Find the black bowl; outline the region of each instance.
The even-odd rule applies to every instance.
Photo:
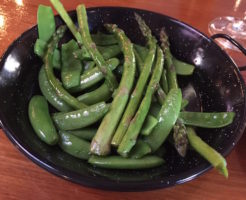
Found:
[[[158,168],[146,170],[108,170],[95,168],[86,162],[75,158],[65,153],[58,146],[52,147],[47,145],[38,139],[29,123],[27,111],[29,101],[32,95],[39,92],[37,77],[42,62],[33,52],[34,43],[37,37],[37,27],[35,26],[22,34],[8,49],[1,60],[0,67],[0,116],[3,129],[9,138],[24,154],[41,167],[61,177],[86,186],[110,190],[129,191],[147,190],[167,187],[191,180],[210,169],[211,165],[193,151],[189,150],[185,158],[181,158],[169,143],[165,143],[167,151],[165,156],[166,164]],[[210,39],[190,26],[170,17],[152,12],[136,9],[113,7],[88,8],[88,18],[91,31],[103,29],[103,23],[116,23],[122,28],[133,42],[141,44],[145,42],[140,32],[133,16],[134,11],[139,13],[150,27],[154,34],[158,39],[160,28],[165,27],[170,39],[172,53],[179,59],[197,65],[194,74],[189,77],[179,77],[179,82],[185,95],[190,99],[189,110],[198,111],[235,111],[236,115],[234,122],[225,128],[217,129],[198,129],[199,135],[209,144],[225,156],[231,151],[242,135],[245,127],[245,84],[237,68],[230,58]],[[76,21],[76,12],[70,12],[71,17]],[[62,20],[57,15],[56,19],[57,24],[61,24]],[[67,38],[72,37],[68,33]]]

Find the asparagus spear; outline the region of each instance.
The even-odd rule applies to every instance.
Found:
[[[123,30],[119,29],[116,25],[108,24],[104,26],[109,32],[114,33],[118,40],[122,50],[124,57],[124,68],[123,66],[124,71],[121,80],[120,85],[113,100],[110,110],[106,115],[100,125],[96,134],[91,143],[91,152],[98,155],[106,155],[110,153],[110,143],[116,128],[125,108],[130,95],[131,87],[132,89],[135,73],[136,67],[135,58],[133,50],[133,46],[132,44],[125,34]]]
[[[161,77],[161,73],[163,68],[164,58],[162,50],[158,46],[157,51],[157,59],[153,73],[149,84],[147,88],[147,91],[141,103],[137,112],[134,117],[131,121],[126,133],[121,142],[117,151],[118,153],[124,157],[128,156],[128,154],[132,148],[136,143],[137,138],[139,134],[145,119],[147,115],[151,104],[152,96],[155,92],[158,86]]]
[[[174,129],[173,135],[174,143],[176,149],[180,156],[185,157],[187,151],[188,145],[187,132],[186,128],[184,124],[178,120],[177,120],[176,124],[175,124],[173,129]]]
[[[152,37],[151,32],[149,28],[141,18],[141,17],[137,15],[136,19],[142,32],[142,34],[148,38],[148,42],[149,50],[147,57],[144,63],[144,66],[141,72],[138,80],[136,86],[131,95],[131,97],[123,116],[114,136],[111,143],[112,145],[117,146],[119,145],[126,132],[131,120],[134,116],[139,104],[142,97],[143,91],[145,87],[151,71],[152,65],[154,61],[156,49],[156,39]]]
[[[110,90],[113,91],[118,87],[118,84],[116,79],[114,75],[110,69],[107,63],[104,59],[102,55],[98,50],[95,43],[92,40],[89,30],[87,18],[86,9],[84,5],[82,4],[76,8],[78,20],[79,25],[82,39],[84,45],[99,68],[104,75],[106,80],[106,82],[108,85]]]
[[[197,136],[193,128],[189,127],[187,127],[187,131],[188,139],[190,144],[197,152],[214,166],[224,177],[228,178],[228,171],[226,165],[227,165],[226,161],[220,153],[219,153],[202,140],[199,136]]]

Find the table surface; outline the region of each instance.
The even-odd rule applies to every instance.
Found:
[[[146,199],[206,199],[215,200],[224,199],[237,200],[246,199],[246,135],[245,133],[239,143],[227,158],[229,171],[230,175],[228,180],[226,180],[214,170],[212,170],[196,179],[185,184],[166,189],[157,190],[146,192],[121,193],[98,190],[84,187],[59,178],[42,169],[28,159],[9,141],[1,129],[0,132],[0,199],[48,199],[90,199],[139,199],[137,198]],[[83,0],[87,7],[104,6],[119,6],[141,8],[161,13],[178,19],[185,22],[198,29],[203,33],[208,34],[208,23],[216,17],[228,15],[242,17],[245,11],[246,5],[246,0],[212,0],[208,1],[200,0],[188,0],[190,1],[176,0],[169,1],[159,0],[150,1],[148,0],[126,0],[122,1],[114,0],[96,0],[92,1],[88,0]],[[2,55],[8,46],[24,31],[36,24],[36,13],[38,4],[49,4],[49,0],[0,0],[0,55]],[[246,60],[240,53],[228,51],[228,52],[238,65],[245,65]],[[67,1],[63,0],[65,6],[68,11],[74,9],[82,1],[74,0]],[[242,72],[243,77],[246,81],[246,73]]]

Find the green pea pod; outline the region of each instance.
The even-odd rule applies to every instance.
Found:
[[[80,83],[80,75],[82,71],[82,66],[81,61],[73,57],[72,52],[79,49],[79,47],[75,40],[71,39],[68,43],[62,45],[61,51],[62,57],[62,58],[61,79],[64,86],[67,89],[78,86]]]
[[[44,41],[40,39],[37,39],[34,46],[34,53],[40,57],[42,58],[44,55],[47,47],[47,43]]]
[[[173,63],[174,64],[177,75],[192,75],[195,68],[195,66],[184,62],[179,60],[174,57],[172,57]]]
[[[109,108],[109,105],[108,105],[103,102],[96,104],[83,109],[78,110],[65,113],[66,112],[62,112],[53,114],[53,119],[57,127],[61,130],[73,130],[82,128],[90,125],[96,122],[102,118],[107,112]]]
[[[81,48],[74,51],[73,52],[73,56],[77,59],[81,60],[82,61],[91,61],[92,59],[90,55],[87,50],[86,50],[84,46],[81,47]]]
[[[232,123],[235,116],[235,113],[233,112],[220,112],[216,113],[196,112],[182,112],[179,114],[179,118],[184,124],[198,127],[209,128],[220,128],[228,125]]]
[[[59,131],[60,138],[59,145],[62,150],[71,155],[78,158],[86,160],[89,159],[90,154],[89,147],[90,149],[90,144],[89,142],[79,138],[75,136],[64,131]]]
[[[138,140],[136,144],[132,149],[130,152],[130,153],[129,157],[132,158],[138,159],[141,158],[146,155],[151,153],[151,149],[148,144],[142,141],[143,140]]]
[[[219,153],[202,140],[199,136],[197,136],[193,128],[187,127],[187,134],[190,145],[203,157],[215,167],[224,177],[228,178],[228,171],[226,165],[227,165],[226,161],[220,153]]]
[[[107,47],[103,46],[97,46],[97,47],[99,51],[102,55],[105,60],[107,60],[114,57],[118,56],[121,52],[121,49],[119,45],[117,43],[116,45],[106,46]]]
[[[45,72],[44,67],[42,66],[39,73],[39,86],[42,93],[50,104],[55,107],[58,111],[63,111],[65,112],[73,110],[72,107],[71,107],[56,94],[56,92],[50,84],[47,78],[47,76]]]
[[[144,140],[147,144],[149,144],[152,150],[152,152],[155,152],[164,142],[171,131],[178,117],[180,111],[182,98],[181,90],[179,89],[171,89],[166,98],[157,117],[158,123],[150,135],[145,137]]]
[[[81,91],[90,87],[102,80],[104,78],[103,74],[98,67],[94,67],[93,69],[89,70],[85,73],[81,75],[80,80],[80,85],[76,87],[70,88],[69,91],[70,92],[72,93]],[[115,58],[112,58],[107,61],[108,64],[110,69],[111,70],[113,71],[119,64],[119,59]]]
[[[95,62],[93,61],[87,61],[86,63],[85,61],[84,69],[83,73],[89,72],[88,71],[93,69],[95,66]]]
[[[38,31],[39,39],[40,39],[45,42],[48,42],[49,40],[52,36],[55,31],[55,26],[56,28],[55,22],[54,15],[51,7],[42,5],[39,5],[37,13],[37,21]]]
[[[167,70],[165,69],[164,68],[162,74],[160,84],[166,94],[167,94],[169,89],[168,86],[167,74]]]
[[[91,141],[94,136],[96,133],[97,129],[95,128],[85,128],[81,129],[67,131],[64,131],[60,130],[60,134],[61,132],[64,133],[71,134],[79,138],[84,140]]]
[[[95,43],[97,45],[105,46],[117,44],[118,42],[117,38],[112,34],[106,34],[99,32],[96,34],[91,34],[92,39]]]
[[[141,130],[141,134],[146,136],[149,135],[157,124],[158,122],[156,118],[149,114],[146,118],[146,119],[143,126]]]
[[[138,159],[128,158],[124,158],[120,156],[106,156],[108,157],[96,156],[94,155],[89,158],[88,162],[93,165],[99,167],[103,168],[116,169],[140,169],[153,168],[161,165],[165,162],[164,161],[163,159],[156,156],[151,156],[151,155]]]
[[[96,89],[92,91],[81,95],[77,97],[78,100],[86,104],[87,105],[92,105],[97,103],[100,102],[109,100],[111,97],[112,93],[109,89],[106,83],[103,83],[101,86]]]
[[[55,127],[49,114],[48,105],[47,101],[46,100],[43,96],[38,95],[34,96],[33,96],[29,103],[28,109],[29,119],[34,130],[37,135],[41,140],[50,145],[55,145],[58,141],[58,135],[56,131]]]
[[[144,62],[147,56],[148,52],[148,48],[145,47],[137,44],[134,44],[134,49],[136,50],[140,57],[143,62]]]
[[[60,70],[61,68],[61,58],[60,51],[57,49],[54,50],[53,59],[53,67],[56,69]]]

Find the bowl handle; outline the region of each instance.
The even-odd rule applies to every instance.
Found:
[[[235,46],[246,56],[246,50],[241,44],[231,37],[229,35],[220,33],[219,34],[215,34],[211,36],[211,39],[222,38],[227,40],[233,44]],[[246,70],[246,66],[240,66],[242,67],[238,67],[240,71],[244,71]]]

